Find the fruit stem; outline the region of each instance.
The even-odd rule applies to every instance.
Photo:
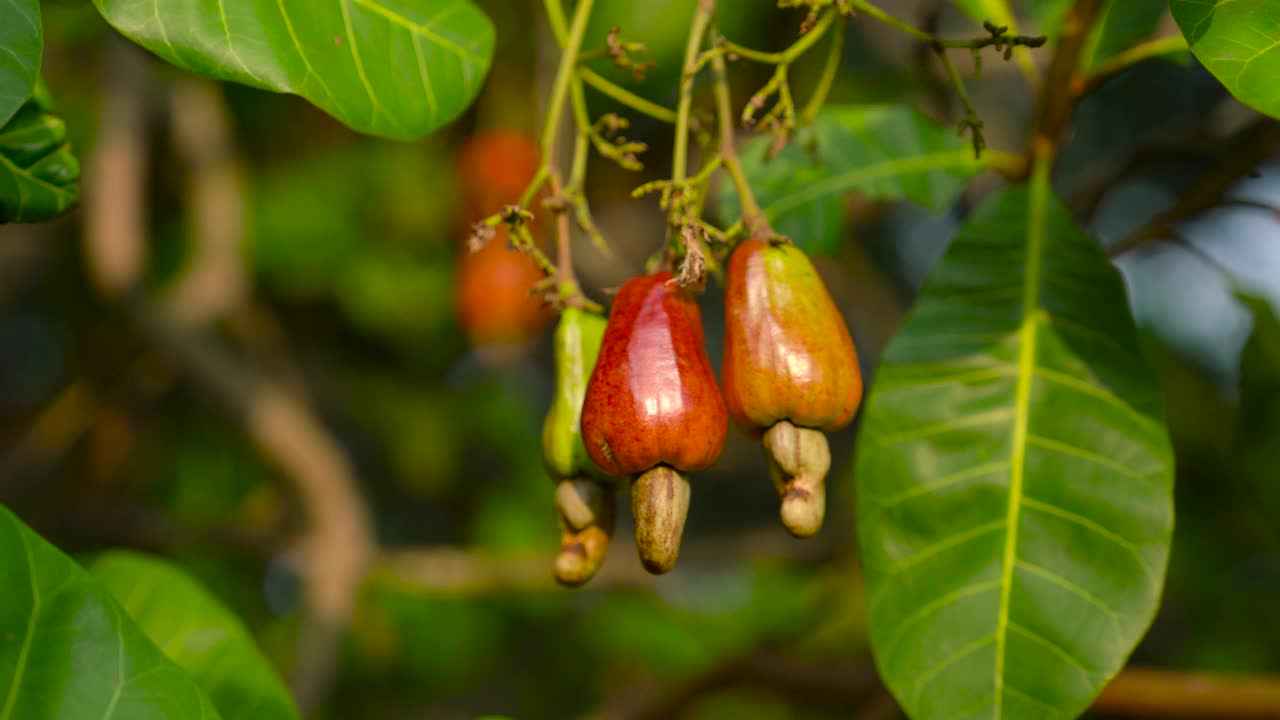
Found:
[[[544,123],[541,142],[544,163],[550,168],[555,168],[554,156],[556,135],[559,129],[560,121],[570,84],[573,79],[586,27],[595,0],[578,0],[553,86]],[[560,0],[545,0],[550,15],[550,7]]]
[[[637,549],[643,565],[651,574],[662,574],[672,569],[678,557],[683,531],[690,504],[690,487],[687,478],[670,466],[658,465],[637,477],[632,486],[632,508]]]
[[[838,21],[838,26],[834,29],[831,41],[820,78],[804,108],[801,112],[798,121],[800,125],[807,125],[812,122],[825,103],[838,71],[842,58],[847,19],[841,16]]]
[[[759,206],[745,176],[736,148],[736,142],[729,87],[723,57],[715,56],[711,61],[720,134],[720,154],[724,167],[728,170],[739,196],[743,219],[749,236],[764,239],[770,238],[775,234],[765,214]]]
[[[690,115],[692,107],[692,90],[697,70],[698,55],[705,35],[715,11],[715,0],[699,0],[690,28],[685,50],[676,116],[672,170],[672,188],[678,188],[686,179]],[[672,203],[670,211],[670,224],[674,226],[678,225],[681,211],[681,203]]]

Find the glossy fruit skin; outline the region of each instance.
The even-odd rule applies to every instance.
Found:
[[[465,253],[459,259],[455,302],[458,319],[472,346],[495,344],[517,344],[539,333],[551,317],[551,313],[531,291],[544,277],[540,268],[527,254],[510,248],[505,227],[498,226],[496,235],[481,249],[473,253]]]
[[[458,174],[462,191],[462,214],[467,225],[500,210],[506,205],[517,203],[530,181],[534,178],[540,163],[540,150],[535,139],[518,131],[507,129],[491,129],[475,133],[465,141],[457,159]]]
[[[813,265],[803,251],[791,244],[774,244],[750,238],[739,245],[730,259],[726,283],[726,344],[721,374],[729,413],[746,432],[756,436],[782,419],[799,426],[831,431],[847,425],[855,415],[862,395],[862,382],[855,349],[843,317]]]
[[[587,388],[582,417],[582,432],[587,451],[593,461],[611,475],[622,476],[638,474],[662,464],[689,473],[711,466],[723,449],[728,423],[725,404],[706,353],[700,312],[692,296],[673,282],[671,273],[661,272],[628,280],[615,296],[598,361]]]
[[[606,326],[606,318],[592,312],[569,307],[562,311],[553,339],[556,374],[556,386],[552,404],[545,418],[542,435],[544,463],[552,479],[560,480],[586,475],[601,477],[604,473],[589,459],[582,439],[581,428],[581,414],[586,388],[597,360]]]

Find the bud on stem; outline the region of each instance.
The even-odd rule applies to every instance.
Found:
[[[555,504],[562,532],[561,550],[555,561],[555,575],[558,581],[567,586],[579,586],[590,580],[603,564],[614,527],[616,513],[614,487],[583,476],[562,481],[558,484],[555,495]]]
[[[642,563],[650,573],[659,574],[669,571],[677,560],[683,531],[690,504],[690,485],[685,477],[670,466],[658,465],[637,477],[632,486],[632,505],[636,543]]]
[[[763,437],[763,446],[772,480],[782,500],[780,513],[783,526],[794,536],[800,538],[810,537],[820,530],[825,516],[825,477],[831,465],[830,451],[825,435],[817,429],[798,427],[783,419],[770,427]]]

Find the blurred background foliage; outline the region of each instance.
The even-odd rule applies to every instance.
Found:
[[[696,477],[685,552],[675,572],[655,579],[639,570],[626,511],[604,572],[584,589],[570,592],[553,585],[549,566],[558,538],[538,437],[553,383],[548,332],[498,354],[470,347],[455,313],[456,271],[471,217],[461,217],[457,149],[475,132],[498,127],[533,134],[557,55],[535,2],[480,2],[498,29],[498,55],[481,100],[463,118],[420,143],[402,144],[358,136],[300,100],[233,86],[215,86],[231,130],[244,209],[242,269],[253,300],[218,332],[241,355],[298,382],[350,457],[387,558],[364,585],[323,718],[575,717],[809,718],[894,715],[892,703],[876,686],[864,637],[862,596],[850,525],[853,427],[834,436],[831,518],[818,539],[791,540],[775,521],[776,500],[755,447],[736,433],[717,467]],[[293,498],[238,422],[150,345],[146,335],[91,292],[79,211],[49,225],[0,228],[0,499],[63,549],[83,553],[121,545],[162,553],[180,562],[241,617],[284,676],[293,670],[300,590],[287,541],[298,520]],[[1280,550],[1278,543],[1280,435],[1280,165],[1242,181],[1227,204],[1182,227],[1177,238],[1118,256],[1166,396],[1178,461],[1176,539],[1163,609],[1135,659],[1146,665],[1249,671],[1280,671]],[[1118,242],[1162,210],[1211,165],[1249,114],[1199,66],[1181,57],[1140,64],[1092,93],[1080,106],[1054,182],[1071,209],[1105,246]],[[842,243],[827,248],[820,267],[849,321],[867,374],[958,222],[995,180],[983,180],[950,209],[848,199]],[[652,198],[632,202],[630,189],[667,171],[670,131],[660,123],[636,117],[628,135],[650,143],[642,176],[592,158],[589,187],[597,219],[615,251],[609,258],[575,237],[580,277],[594,298],[634,274],[663,239],[663,219]],[[182,75],[149,58],[141,63],[148,125],[147,278],[159,293],[180,284],[192,258],[192,192],[166,109]],[[92,158],[101,118],[101,90],[122,47],[87,2],[45,1],[45,73],[79,153]],[[945,78],[916,43],[871,23],[853,23],[831,102],[907,101],[935,120],[957,119]],[[658,103],[673,104],[691,0],[612,0],[600,4],[584,47],[598,47],[615,24],[658,64],[640,83],[612,67],[601,71]],[[991,60],[970,87],[992,147],[1017,150],[1034,105],[1015,65]],[[802,15],[742,1],[721,3],[722,31],[742,44],[776,51],[793,41]],[[946,2],[884,2],[897,15],[944,34],[976,35],[973,21]],[[719,367],[723,306],[714,281],[702,301],[712,363]],[[1133,1],[1147,34],[1174,29],[1163,4]],[[767,79],[768,68],[744,63],[735,68],[735,97],[745,98]],[[785,669],[796,660],[811,664],[795,679],[758,682],[752,663]],[[1036,2],[1023,31],[1043,30],[1058,17]],[[816,56],[799,63],[796,87],[809,87],[818,70]],[[593,114],[624,110],[589,91]]]

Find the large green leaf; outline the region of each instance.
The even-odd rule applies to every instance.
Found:
[[[42,84],[38,83],[30,99],[8,123],[0,128],[0,223],[21,222],[36,222],[48,219],[68,209],[80,199],[80,165],[69,144],[64,121],[50,113],[52,102]]]
[[[122,33],[173,64],[209,76],[304,97],[356,130],[397,139],[415,139],[453,119],[472,102],[488,70],[494,46],[494,31],[488,18],[469,0],[183,0],[140,2],[134,0],[93,0],[104,17]]]
[[[1108,0],[1093,27],[1081,56],[1080,66],[1086,75],[1092,73],[1100,63],[1144,39],[1153,33],[1165,11],[1166,5],[1165,0]]]
[[[1196,58],[1240,101],[1266,114],[1280,118],[1280,84],[1275,79],[1280,76],[1280,4],[1272,0],[1169,0],[1170,10]]]
[[[172,720],[178,718],[196,720],[219,718],[218,712],[195,683],[139,630],[111,596],[91,575],[27,527],[6,508],[0,507],[0,624],[0,720],[110,720]]]
[[[38,0],[0,0],[0,127],[4,126],[30,96],[38,77],[42,51],[42,29]]]
[[[849,105],[828,107],[816,117],[813,124],[800,130],[790,144],[772,159],[767,157],[771,137],[755,137],[742,151],[743,168],[762,208],[777,231],[789,236],[810,252],[830,252],[839,246],[844,229],[842,196],[855,191],[873,199],[909,199],[936,210],[951,203],[967,179],[982,169],[997,155],[989,152],[976,160],[971,146],[951,129],[938,125],[906,105]],[[740,217],[738,197],[729,183],[722,184],[719,208],[723,218],[732,222]]]
[[[912,718],[1040,718],[1076,716],[1123,664],[1154,616],[1164,579],[1172,528],[1172,457],[1157,386],[1143,361],[1120,278],[1092,241],[1076,229],[1040,171],[1031,185],[1006,189],[974,211],[928,279],[919,299],[885,353],[866,406],[856,466],[860,544],[869,592],[869,624],[876,660],[887,685]]]
[[[237,617],[183,571],[161,560],[130,552],[114,551],[99,556],[89,567],[90,572],[111,592],[147,636],[198,683],[224,717],[261,720],[294,719],[299,717],[287,690]]]

